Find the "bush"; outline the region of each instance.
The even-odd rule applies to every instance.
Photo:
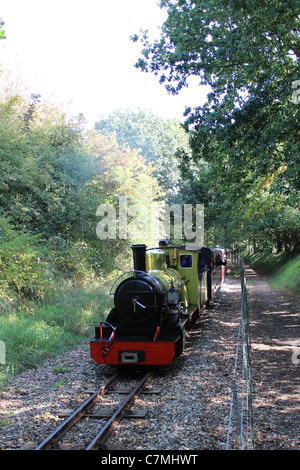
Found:
[[[0,296],[5,298],[14,299],[17,297],[23,297],[30,300],[36,300],[44,298],[54,287],[53,276],[45,259],[45,248],[43,245],[43,241],[39,235],[35,235],[17,230],[6,218],[0,218],[0,261],[1,265],[0,282]]]

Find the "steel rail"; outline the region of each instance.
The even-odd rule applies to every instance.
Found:
[[[33,450],[44,450],[50,447],[50,446],[54,441],[58,441],[69,429],[77,423],[86,412],[89,407],[94,403],[99,395],[103,395],[108,388],[116,381],[120,374],[117,373],[111,377],[106,384],[105,384],[97,390],[83,403],[65,420],[48,436]]]
[[[154,370],[149,370],[144,376],[141,380],[135,387],[121,404],[110,419],[106,423],[86,448],[85,450],[95,450],[100,444],[102,442],[107,438],[111,431],[115,423],[121,420],[125,413],[128,406],[131,405],[135,398],[144,386],[149,378],[152,374]]]

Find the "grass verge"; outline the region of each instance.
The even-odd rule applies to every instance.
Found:
[[[300,301],[300,255],[290,258],[284,253],[277,254],[260,252],[250,255],[245,253],[243,256],[245,263],[249,264],[256,270],[263,275],[268,276],[268,280],[275,289],[281,289],[290,291],[297,296],[298,301]]]
[[[27,309],[5,308],[0,315],[0,345],[2,349],[0,369],[0,385],[5,383],[7,379],[26,369],[35,367],[47,358],[57,356],[77,345],[88,341],[93,335],[95,325],[99,324],[99,321],[105,319],[111,305],[112,300],[108,289],[104,286],[93,285],[88,287],[71,287],[65,286],[60,288],[50,301],[32,305]]]
[[[290,290],[297,295],[298,299],[300,299],[300,256],[296,257],[296,258],[286,262],[286,264],[279,268],[277,272],[271,277],[270,281],[271,285],[275,288],[280,289]]]

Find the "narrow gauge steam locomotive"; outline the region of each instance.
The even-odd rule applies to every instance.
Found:
[[[98,364],[120,365],[124,364],[147,365],[166,365],[175,357],[180,356],[184,349],[186,332],[215,295],[225,276],[224,250],[204,248],[197,250],[187,250],[183,247],[166,247],[147,250],[145,245],[132,245],[133,252],[134,270],[123,274],[115,281],[110,292],[114,297],[114,307],[108,315],[106,321],[100,322],[100,326],[95,328],[95,337],[90,342],[90,356]]]

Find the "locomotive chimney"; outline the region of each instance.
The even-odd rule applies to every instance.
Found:
[[[143,271],[147,270],[146,269],[145,252],[146,254],[146,245],[144,244],[142,245],[132,245],[131,248],[133,252],[134,270]]]

